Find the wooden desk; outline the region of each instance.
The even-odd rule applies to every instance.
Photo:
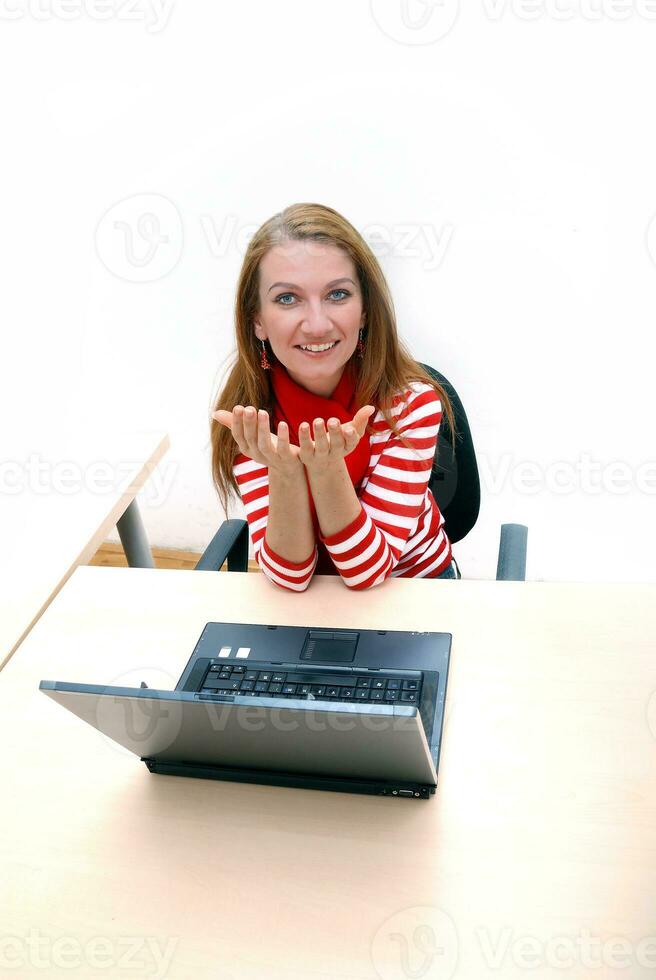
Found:
[[[225,573],[79,567],[0,676],[0,744],[4,747],[0,911],[4,937],[15,937],[2,954],[21,967],[1,974],[23,978],[165,976],[171,980],[327,980],[331,978],[523,978],[530,974],[544,978],[652,978],[656,946],[645,941],[656,932],[656,711],[655,586],[396,580],[368,592],[349,592],[337,578],[317,577],[304,595],[283,593],[261,576]],[[220,620],[325,626],[448,630],[454,634],[442,760],[436,797],[424,802],[149,775],[144,765],[37,691],[39,679],[174,686],[206,621]],[[611,964],[624,948],[630,967],[621,972]],[[127,937],[136,937],[131,969]],[[574,955],[569,970],[554,964]],[[64,948],[69,966],[58,964]]]
[[[15,436],[13,449],[3,442],[2,481],[0,493],[0,670],[8,660],[77,565],[87,563],[117,523],[129,558],[132,542],[137,559],[147,553],[137,510],[136,497],[169,447],[169,436],[160,432],[86,434],[80,433],[68,436]],[[137,564],[148,564],[143,558]]]

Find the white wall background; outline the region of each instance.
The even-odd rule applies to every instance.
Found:
[[[392,288],[401,334],[416,357],[439,368],[456,385],[469,415],[481,469],[483,500],[478,525],[455,550],[465,577],[494,578],[500,523],[512,521],[529,524],[528,579],[656,581],[656,453],[652,391],[656,289],[656,135],[654,123],[656,0],[461,0],[425,5],[417,0],[209,4],[196,0],[113,0],[0,0],[1,208],[2,424],[6,432],[55,424],[168,430],[173,444],[153,485],[139,498],[152,545],[203,550],[224,516],[210,482],[209,406],[232,343],[234,291],[246,241],[255,228],[288,203],[323,202],[343,213],[374,246]]]

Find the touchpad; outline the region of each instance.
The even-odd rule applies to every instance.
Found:
[[[353,633],[330,631],[310,630],[307,635],[303,650],[300,655],[300,659],[308,661],[337,663],[342,662],[350,662],[354,660],[359,633]]]

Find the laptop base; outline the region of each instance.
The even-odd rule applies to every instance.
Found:
[[[435,792],[435,786],[412,783],[388,783],[383,781],[325,777],[310,774],[282,772],[263,770],[246,770],[188,763],[168,762],[142,758],[150,772],[157,774],[181,776],[301,788],[415,799],[429,799]]]

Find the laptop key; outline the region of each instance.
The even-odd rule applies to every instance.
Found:
[[[385,688],[386,681],[383,679],[378,679],[373,681],[372,686],[372,690],[381,690]]]
[[[232,666],[232,673],[235,674],[241,674],[245,673],[245,667],[242,665],[236,665]]]
[[[245,681],[258,681],[258,671],[247,671],[244,676]]]
[[[355,696],[356,700],[367,700],[369,697],[369,691],[366,689],[356,689]]]
[[[387,690],[385,694],[385,701],[398,701],[400,692],[396,690]]]
[[[387,690],[400,690],[400,681],[391,679],[393,680],[388,680],[387,685]]]
[[[376,701],[384,700],[385,692],[380,690],[375,690],[371,692],[371,700]]]
[[[296,693],[296,684],[284,684],[282,690],[283,694],[292,694]]]
[[[341,687],[340,690],[340,696],[345,699],[351,699],[354,694],[354,688],[350,687]]]
[[[267,689],[269,693],[276,694],[281,693],[282,689],[282,684],[278,683],[269,684]]]
[[[371,685],[371,678],[361,677],[363,678],[358,678],[356,686],[358,688],[369,688]]]
[[[274,673],[271,680],[276,683],[284,683],[286,679],[286,673]]]
[[[405,680],[407,681],[403,681],[403,691],[417,691],[418,681],[411,681]]]
[[[244,680],[241,685],[240,691],[245,692],[249,692],[253,690],[254,686],[254,681],[248,681]]]
[[[239,690],[240,688],[241,682],[240,678],[235,680],[231,680],[228,684],[228,688],[234,691],[235,690]]]
[[[265,681],[259,680],[255,685],[255,692],[266,692],[269,685]]]
[[[260,671],[258,675],[258,680],[264,682],[270,682],[272,678],[272,671]]]
[[[417,694],[412,691],[401,691],[401,701],[405,703],[416,703],[417,699]]]
[[[328,686],[326,689],[326,696],[331,697],[337,697],[339,694],[339,687],[332,687]]]
[[[318,695],[325,695],[326,688],[322,685],[312,685],[311,689],[311,693]]]

